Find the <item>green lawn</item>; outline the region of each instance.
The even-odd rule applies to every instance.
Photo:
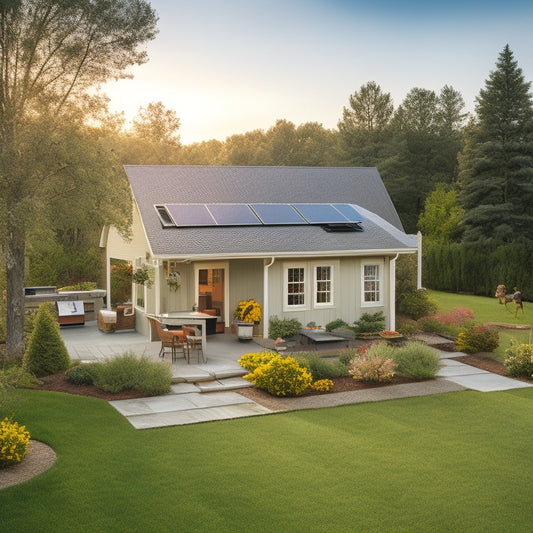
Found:
[[[456,307],[465,307],[474,310],[475,320],[482,323],[495,322],[512,324],[533,325],[533,304],[524,301],[524,312],[519,311],[516,317],[514,304],[510,304],[506,307],[500,304],[496,298],[489,298],[485,297],[451,293],[429,290],[429,295],[438,302],[439,306],[438,314],[451,312]],[[494,353],[496,359],[503,363],[505,351],[510,345],[512,340],[521,343],[533,343],[533,330],[520,330],[500,329],[500,345]]]
[[[381,402],[152,430],[136,430],[105,401],[40,391],[14,391],[17,420],[26,424],[33,437],[51,445],[59,456],[55,466],[37,479],[0,491],[2,531],[110,532],[115,531],[317,531],[529,531],[531,527],[531,474],[533,462],[530,439],[533,429],[533,389],[494,393],[463,392]]]

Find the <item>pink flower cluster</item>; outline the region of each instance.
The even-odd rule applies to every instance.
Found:
[[[465,324],[465,323],[474,319],[474,312],[468,308],[462,307],[457,307],[450,313],[440,315],[435,317],[435,319],[444,324],[452,326],[461,326]]]

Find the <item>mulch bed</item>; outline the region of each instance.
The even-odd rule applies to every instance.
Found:
[[[116,393],[112,393],[104,391],[93,385],[76,385],[69,382],[65,373],[57,374],[39,378],[40,383],[33,386],[32,389],[60,392],[84,396],[94,397],[109,401],[114,400],[130,399],[146,397],[146,393],[135,390],[127,390]]]
[[[44,377],[39,379],[40,384],[35,385],[33,389],[61,392],[78,395],[94,397],[109,401],[113,400],[132,399],[143,397],[147,394],[134,390],[122,391],[118,393],[111,393],[102,390],[93,385],[75,385],[69,382],[65,374],[62,373]],[[395,376],[390,383],[369,383],[357,382],[351,377],[333,378],[334,386],[329,392],[322,392],[309,389],[302,396],[321,395],[340,392],[353,391],[399,384],[415,382],[417,380]],[[451,356],[450,358],[469,365],[504,376],[506,375],[506,370],[504,365],[492,359],[478,355],[468,355],[456,357]],[[260,403],[264,402],[273,397],[266,392],[252,387],[238,390],[240,394]],[[515,378],[526,382],[533,383],[533,379],[521,378]]]

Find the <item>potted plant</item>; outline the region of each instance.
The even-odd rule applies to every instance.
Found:
[[[253,326],[260,323],[262,316],[261,307],[259,303],[253,299],[248,300],[239,301],[234,313],[234,317],[236,321],[238,340],[248,340],[253,338]]]

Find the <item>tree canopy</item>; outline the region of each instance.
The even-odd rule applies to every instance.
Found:
[[[25,249],[27,235],[39,217],[34,216],[48,193],[61,194],[64,176],[72,172],[81,177],[75,154],[68,153],[64,144],[56,144],[59,128],[75,116],[83,115],[94,101],[88,92],[108,79],[125,77],[130,66],[144,63],[148,59],[142,45],[155,36],[157,17],[147,1],[138,0],[11,0],[0,3],[0,220],[3,226],[0,232],[6,262],[8,303],[7,314],[7,350],[10,355],[20,355],[24,349],[23,338],[24,303],[23,297]]]
[[[468,129],[467,142],[461,157],[461,172],[462,202],[465,209],[464,221],[465,227],[464,239],[468,242],[493,242],[497,244],[513,241],[522,236],[530,239],[533,220],[533,105],[530,90],[531,83],[525,81],[523,74],[508,45],[499,56],[495,70],[491,72],[477,99],[476,120]]]

